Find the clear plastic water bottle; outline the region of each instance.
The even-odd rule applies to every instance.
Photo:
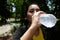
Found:
[[[46,27],[49,28],[53,28],[51,27],[55,26],[56,22],[56,17],[52,14],[41,14],[40,17],[40,23]]]

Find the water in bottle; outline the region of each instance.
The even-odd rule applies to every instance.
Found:
[[[45,26],[45,27],[50,28],[54,26],[55,26],[56,22],[56,17],[52,14],[41,14],[40,17],[40,23]]]

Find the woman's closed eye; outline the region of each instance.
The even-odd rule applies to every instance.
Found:
[[[32,13],[35,11],[33,10],[28,11],[31,13]]]

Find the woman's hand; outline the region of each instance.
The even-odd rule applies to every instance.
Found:
[[[45,13],[42,11],[35,12],[37,11],[35,11],[33,16],[32,17],[32,25],[37,26],[36,28],[41,26],[40,21],[39,23],[40,15],[43,14]]]

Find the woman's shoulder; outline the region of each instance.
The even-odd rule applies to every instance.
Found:
[[[25,26],[21,26],[17,28],[15,32],[16,33],[24,33],[27,29],[27,27]]]
[[[16,40],[17,38],[17,40],[26,32],[27,28],[26,26],[22,26],[18,28],[17,28],[13,35],[13,40]]]

